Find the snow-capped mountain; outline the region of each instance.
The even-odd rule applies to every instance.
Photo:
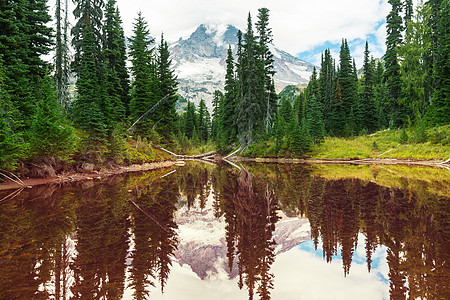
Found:
[[[235,54],[237,46],[237,35],[238,29],[231,25],[206,25],[202,24],[186,39],[181,38],[170,46],[175,72],[178,77],[179,85],[179,94],[185,98],[197,104],[204,99],[210,109],[213,96],[215,90],[224,90],[224,86],[226,70],[226,61],[228,45],[230,44]],[[303,61],[271,45],[271,51],[274,56],[275,76],[275,83],[277,92],[279,92],[288,85],[308,82],[313,70],[313,65]]]

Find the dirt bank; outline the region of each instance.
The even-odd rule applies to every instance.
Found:
[[[0,184],[0,190],[16,189],[25,187],[30,188],[33,186],[51,183],[59,183],[57,184],[86,180],[99,180],[108,176],[126,173],[130,172],[145,171],[162,168],[166,168],[174,166],[178,162],[174,161],[166,161],[162,162],[147,163],[139,165],[123,166],[119,166],[99,171],[94,170],[87,172],[69,172],[54,176],[55,177],[39,178],[29,178],[21,179],[20,182],[12,176],[10,176],[14,181],[8,179],[4,182]]]

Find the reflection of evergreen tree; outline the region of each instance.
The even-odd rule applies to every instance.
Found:
[[[311,236],[317,248],[320,238],[322,242],[324,259],[330,261],[340,248],[342,255],[344,274],[348,274],[359,231],[365,234],[365,247],[368,271],[371,271],[372,254],[379,243],[388,247],[387,254],[391,295],[393,299],[415,298],[434,299],[446,299],[450,292],[447,284],[449,271],[448,262],[450,258],[449,249],[449,231],[448,221],[450,212],[448,204],[449,199],[429,194],[429,185],[424,182],[414,182],[414,186],[403,177],[399,181],[401,188],[390,188],[355,179],[327,180],[313,175],[303,166],[265,165],[249,164],[248,169],[277,188],[275,192],[281,207],[286,214],[296,213],[295,207],[308,216],[311,228]]]
[[[173,215],[176,209],[176,205],[178,198],[178,187],[173,180],[165,178],[154,182],[149,186],[143,188],[136,187],[136,193],[133,195],[135,208],[133,211],[133,228],[135,248],[132,253],[131,281],[131,285],[134,289],[134,299],[146,299],[148,295],[148,286],[155,286],[151,279],[156,279],[160,282],[162,291],[163,291],[170,272],[171,262],[171,257],[177,246],[176,225],[173,219]]]
[[[128,234],[127,201],[125,191],[116,185],[110,185],[108,183],[101,186],[97,185],[80,193],[80,205],[77,210],[76,234],[78,241],[76,247],[78,254],[72,265],[76,284],[71,288],[75,299],[97,299],[104,297],[111,299],[121,299],[124,290],[125,270],[125,260],[128,248]],[[112,184],[117,183],[113,180]]]
[[[13,200],[1,203],[0,210],[0,299],[48,299],[52,297],[54,292],[48,288],[57,265],[56,253],[61,241],[69,234],[72,228],[73,216],[71,212],[74,206],[73,199],[64,196],[54,187],[38,187],[20,194]],[[8,195],[0,195],[1,199]]]
[[[366,260],[369,273],[371,270],[372,254],[376,247],[378,243],[377,234],[376,220],[377,202],[376,200],[378,196],[378,188],[374,183],[369,183],[365,185],[361,192],[361,212],[362,226],[365,233],[366,239],[365,249],[366,251]]]
[[[258,293],[261,299],[270,299],[270,291],[273,287],[273,274],[269,271],[274,259],[274,247],[275,243],[272,237],[278,217],[276,214],[277,204],[277,200],[271,189],[263,182],[256,180],[253,176],[242,170],[240,176],[235,180],[235,184],[225,184],[223,194],[225,205],[226,235],[228,250],[229,267],[231,271],[234,261],[236,257],[239,271],[239,287],[242,288],[244,283],[248,290],[249,299],[253,299],[255,292]]]

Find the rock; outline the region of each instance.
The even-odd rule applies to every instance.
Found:
[[[81,166],[81,171],[84,172],[92,172],[94,169],[95,165],[91,163],[83,163]]]

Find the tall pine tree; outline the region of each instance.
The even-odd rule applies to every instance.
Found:
[[[247,23],[247,31],[245,35],[245,44],[243,45],[244,51],[242,58],[243,70],[246,70],[241,74],[242,86],[243,84],[242,96],[238,100],[236,108],[236,120],[239,138],[242,148],[253,143],[253,135],[256,131],[262,122],[261,102],[258,98],[258,79],[256,53],[256,41],[253,33],[252,20],[249,12]]]
[[[148,25],[140,11],[133,25],[133,35],[130,39],[130,53],[132,65],[131,69],[134,79],[132,86],[130,109],[130,114],[133,120],[137,120],[147,112],[156,102],[159,96],[155,93],[158,82],[157,78],[152,45],[155,41],[149,35]],[[151,116],[136,125],[136,133],[143,136],[147,136],[151,133],[153,124]]]
[[[373,64],[369,56],[370,53],[368,43],[366,40],[364,55],[363,70],[363,89],[361,97],[361,113],[362,111],[361,128],[369,132],[373,132],[377,130],[378,124],[377,119],[375,99],[374,86],[374,73]]]
[[[177,133],[178,129],[177,124],[177,116],[175,106],[178,97],[176,93],[178,84],[176,75],[175,75],[171,65],[172,61],[170,55],[168,44],[161,34],[161,41],[158,48],[157,63],[157,73],[159,97],[162,98],[167,97],[166,99],[158,109],[156,114],[158,119],[156,122],[159,122],[158,127],[158,132],[162,135],[168,138]]]
[[[273,77],[275,73],[274,68],[274,59],[269,47],[273,41],[272,30],[269,26],[269,9],[265,8],[260,8],[258,11],[258,20],[256,24],[256,28],[258,33],[258,57],[259,59],[258,64],[260,69],[258,72],[261,78],[260,79],[261,89],[262,107],[265,131],[267,134],[272,125],[276,110],[276,104],[277,96],[275,92]]]
[[[405,117],[402,112],[399,104],[399,100],[401,96],[401,90],[400,67],[398,57],[397,48],[401,45],[403,26],[401,14],[402,6],[401,0],[389,0],[388,3],[391,4],[391,10],[386,19],[387,25],[386,51],[385,58],[385,78],[387,86],[387,105],[389,109],[389,122],[391,126],[398,126],[404,123],[403,117]]]

